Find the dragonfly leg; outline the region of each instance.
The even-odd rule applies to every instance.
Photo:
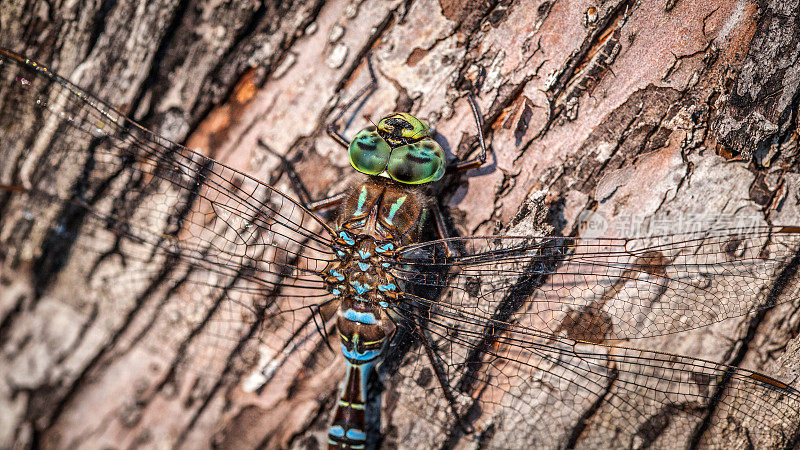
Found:
[[[338,309],[340,301],[339,299],[333,298],[315,307],[310,307],[314,323],[318,333],[329,350],[334,353],[336,352],[331,346],[329,340],[328,325]],[[320,322],[317,321],[319,317]]]
[[[342,192],[325,198],[320,200],[312,200],[311,196],[299,175],[294,169],[293,162],[288,160],[285,155],[280,154],[267,145],[263,140],[259,139],[257,144],[271,154],[279,158],[281,162],[281,166],[288,177],[301,203],[307,209],[314,212],[327,209],[339,205],[347,196],[347,192]]]
[[[446,239],[450,237],[445,224],[440,205],[439,205],[438,201],[432,206],[432,212],[437,235],[439,239]],[[442,243],[444,248],[446,257],[452,257],[452,252],[449,245],[446,241]]]
[[[451,388],[447,383],[439,360],[434,353],[432,345],[419,325],[415,324],[414,329],[415,333],[422,343],[437,379],[440,386],[444,394],[459,425],[465,433],[470,434],[474,431],[471,426],[465,423],[461,415],[458,407],[458,403],[452,393]]]
[[[340,205],[347,197],[350,193],[346,192],[341,192],[317,201],[312,201],[305,204],[306,208],[312,211],[318,211],[326,209]]]
[[[365,86],[352,98],[346,103],[340,111],[329,124],[327,128],[328,135],[345,148],[349,148],[350,142],[338,131],[337,123],[350,108],[356,103],[363,98],[365,98],[373,93],[377,87],[378,81],[373,68],[370,55],[368,53],[365,58],[370,77],[370,82]]]
[[[479,167],[485,163],[487,156],[487,146],[486,148],[483,126],[483,118],[480,112],[472,91],[467,93],[467,99],[472,111],[473,115],[478,131],[478,140],[481,148],[481,152],[477,157],[470,160],[457,162],[452,164],[447,167],[447,171],[456,173],[461,172]]]

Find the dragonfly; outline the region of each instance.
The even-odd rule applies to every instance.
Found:
[[[471,443],[485,448],[628,448],[729,447],[788,448],[798,445],[799,390],[769,375],[712,361],[625,346],[623,342],[695,329],[797,299],[800,226],[766,226],[627,238],[594,238],[548,235],[450,237],[431,188],[446,173],[466,172],[480,166],[486,159],[483,125],[475,99],[468,97],[478,130],[479,157],[449,163],[427,124],[407,112],[392,113],[348,140],[335,125],[349,109],[375,89],[377,81],[368,60],[371,82],[342,107],[328,131],[364,179],[341,194],[313,202],[298,186],[298,198],[213,159],[154,134],[109,105],[41,65],[14,52],[0,49],[0,186],[3,223],[0,233],[0,250],[5,268],[30,269],[35,295],[46,295],[80,255],[95,255],[94,262],[81,267],[88,280],[112,280],[96,290],[102,307],[134,310],[149,296],[164,292],[161,317],[180,317],[194,324],[183,343],[206,338],[202,345],[179,347],[176,365],[195,357],[213,359],[219,342],[234,342],[228,357],[245,355],[252,344],[266,362],[242,358],[264,381],[304,353],[335,350],[348,367],[331,419],[325,446],[338,449],[380,446],[380,402],[371,402],[368,387],[377,376],[402,387],[406,409],[422,419],[409,427],[439,434],[445,448]],[[336,208],[334,221],[326,220],[320,211]],[[136,291],[134,305],[121,302],[129,291]]]

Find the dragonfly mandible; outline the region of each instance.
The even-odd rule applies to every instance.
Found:
[[[695,358],[614,345],[618,341],[662,335],[704,326],[796,298],[800,227],[761,227],[623,239],[539,235],[449,237],[427,188],[447,170],[467,170],[479,166],[485,156],[481,122],[472,99],[482,151],[477,159],[448,165],[425,123],[406,113],[392,114],[357,134],[351,143],[332,127],[333,138],[347,148],[352,166],[366,175],[364,183],[324,201],[296,200],[272,186],[146,130],[107,104],[35,62],[7,50],[0,50],[0,130],[0,180],[4,222],[0,242],[6,268],[30,263],[37,295],[44,295],[76,252],[97,254],[96,263],[85,269],[94,278],[108,259],[119,257],[126,270],[111,276],[144,283],[141,299],[161,288],[180,314],[197,317],[189,340],[222,315],[240,343],[256,339],[260,345],[285,338],[283,364],[309,339],[332,331],[349,368],[328,434],[330,448],[362,448],[380,441],[370,430],[366,383],[380,361],[383,374],[407,388],[415,403],[407,405],[430,430],[449,430],[443,438],[448,447],[472,439],[489,448],[727,447],[732,443],[787,448],[798,443],[797,416],[800,392],[787,384],[760,373]],[[336,220],[330,224],[312,211],[342,203]],[[341,110],[339,116],[374,87],[374,81]],[[419,241],[427,225],[439,235],[431,241]],[[179,299],[188,290],[190,302]]]

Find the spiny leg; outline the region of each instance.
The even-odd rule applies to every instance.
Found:
[[[312,200],[310,194],[301,179],[298,173],[294,170],[293,163],[287,159],[284,155],[280,154],[267,145],[263,140],[258,139],[257,144],[271,154],[279,158],[281,162],[281,166],[288,177],[303,206],[307,209],[314,212],[327,209],[338,205],[347,198],[347,192],[338,193],[320,200]]]
[[[437,237],[442,240],[446,239],[450,237],[446,227],[439,202],[434,199],[434,203],[431,208],[433,216]],[[445,256],[449,258],[453,255],[450,247],[447,241],[442,242],[445,252]]]
[[[318,211],[328,209],[340,205],[347,197],[350,193],[346,192],[341,192],[319,200],[310,202],[305,205],[309,210],[314,211]]]
[[[487,150],[483,130],[483,120],[472,92],[467,93],[467,99],[472,111],[478,131],[478,138],[481,150],[481,153],[475,158],[467,161],[463,161],[452,164],[447,167],[447,171],[457,173],[479,167],[485,163],[487,155]],[[440,239],[447,239],[448,235],[442,215],[440,207],[438,203],[432,208],[433,212],[437,234]],[[452,252],[448,243],[443,241],[446,257],[452,256]]]
[[[370,77],[370,82],[365,86],[352,98],[348,101],[330,123],[327,128],[328,135],[345,148],[348,148],[350,143],[338,130],[336,124],[343,116],[347,110],[348,110],[363,97],[370,95],[377,87],[378,81],[373,68],[371,60],[371,56],[368,53],[365,57]]]
[[[478,138],[481,150],[481,152],[476,158],[466,161],[461,161],[451,165],[447,169],[448,172],[461,172],[479,167],[486,162],[487,150],[485,142],[483,127],[483,118],[479,110],[472,92],[467,93],[467,99],[472,111],[473,115],[478,131]]]

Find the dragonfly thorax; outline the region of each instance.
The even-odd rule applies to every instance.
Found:
[[[444,152],[439,144],[432,139],[428,125],[408,113],[394,113],[380,120],[377,126],[369,126],[358,133],[349,145],[348,151],[351,164],[357,171],[370,175],[385,175],[397,182],[407,184],[421,184],[439,180],[444,174],[446,163]]]
[[[398,290],[397,281],[390,271],[393,266],[393,259],[395,247],[392,242],[382,242],[369,235],[354,236],[344,231],[340,235],[340,247],[337,251],[338,260],[330,263],[326,271],[326,282],[329,292],[338,297],[351,299],[357,303],[378,305],[384,308],[396,298]]]

